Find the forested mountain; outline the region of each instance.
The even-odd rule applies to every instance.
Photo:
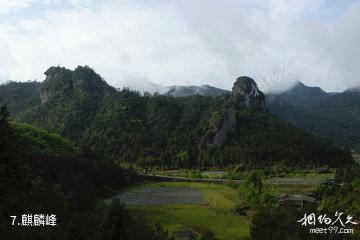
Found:
[[[286,101],[292,105],[299,108],[306,109],[311,108],[318,103],[324,101],[329,97],[333,94],[332,93],[328,93],[318,87],[311,87],[307,86],[300,82],[297,82],[294,86],[294,87],[284,92],[277,94],[274,95],[270,94],[267,96],[269,100],[268,102],[271,102],[271,98],[273,97],[277,97],[282,99]]]
[[[314,137],[278,119],[266,112],[265,97],[251,78],[241,77],[235,82],[232,93],[214,97],[196,95],[187,97],[177,98],[171,96],[143,94],[125,89],[117,91],[106,83],[98,74],[88,67],[78,67],[73,71],[59,67],[51,67],[45,73],[47,78],[41,85],[40,95],[41,103],[16,115],[18,120],[39,126],[44,129],[56,132],[80,145],[85,144],[93,149],[103,151],[107,157],[119,162],[135,162],[141,165],[160,165],[164,167],[197,166],[223,166],[231,164],[240,164],[246,166],[280,164],[298,166],[318,164],[336,165],[350,161],[348,153],[335,147],[331,143]]]
[[[345,92],[360,92],[360,86],[356,86],[358,87],[353,87],[346,90]]]
[[[330,138],[340,145],[352,148],[360,145],[360,93],[356,89],[352,89],[339,93],[327,93],[318,88],[311,88],[299,83],[296,87],[284,93],[268,96],[268,105],[271,112],[283,119],[291,123],[312,133],[325,137]]]

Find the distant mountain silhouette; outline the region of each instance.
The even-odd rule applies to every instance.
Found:
[[[283,119],[300,127],[308,131],[321,136],[330,138],[339,144],[345,146],[352,148],[360,145],[360,92],[356,88],[347,90],[341,93],[328,93],[319,88],[309,87],[299,82],[295,87],[285,92],[278,94],[274,94],[268,95],[268,106],[271,112]]]
[[[164,94],[176,97],[184,97],[196,95],[207,96],[220,96],[225,94],[229,94],[232,92],[225,90],[221,89],[208,85],[202,85],[200,86],[172,86],[164,88],[166,89],[166,90]]]

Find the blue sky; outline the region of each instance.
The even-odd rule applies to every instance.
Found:
[[[159,1],[111,0],[0,0],[0,82],[11,80],[23,81],[36,79],[40,81],[44,79],[43,72],[52,65],[60,65],[71,68],[81,65],[90,65],[111,84],[117,87],[129,86],[136,89],[154,91],[162,86],[173,85],[195,85],[208,84],[229,89],[236,78],[241,75],[247,75],[254,78],[266,92],[281,91],[288,88],[296,81],[301,81],[309,85],[321,87],[329,91],[341,91],[349,87],[360,85],[360,50],[357,45],[360,40],[360,3],[356,0],[301,0],[254,0],[250,1],[226,0],[222,1],[190,0]]]

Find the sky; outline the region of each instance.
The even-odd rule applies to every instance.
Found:
[[[45,77],[43,73],[51,66],[62,66],[72,69],[79,65],[88,65],[101,75],[110,85],[120,88],[125,86],[143,91],[156,91],[163,86],[178,85],[200,85],[207,84],[230,90],[237,77],[246,75],[253,78],[264,92],[281,92],[291,87],[298,80],[310,86],[319,86],[327,91],[340,91],[360,85],[360,0],[181,0],[0,0],[0,82],[36,80],[43,81]]]

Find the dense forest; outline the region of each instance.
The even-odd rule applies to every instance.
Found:
[[[19,121],[29,123],[64,136],[79,145],[85,145],[96,151],[102,150],[106,157],[116,162],[130,162],[145,166],[154,165],[164,167],[192,167],[196,166],[207,167],[240,164],[244,166],[256,166],[271,165],[275,163],[291,166],[302,166],[327,165],[334,166],[351,162],[348,152],[336,147],[329,141],[314,137],[297,128],[285,123],[268,113],[265,108],[257,109],[242,103],[246,100],[241,97],[228,94],[211,97],[198,95],[179,98],[155,94],[141,93],[127,89],[117,91],[106,83],[101,77],[90,68],[80,66],[73,71],[59,67],[51,67],[45,73],[47,77],[41,85],[38,96],[42,104],[35,104],[22,111],[13,106],[14,116]],[[226,135],[226,143],[219,145],[204,146],[204,140],[213,133],[220,130],[226,122],[228,111],[233,105],[236,118],[235,128]],[[238,82],[241,95],[244,87]],[[12,95],[16,96],[22,91],[15,91]],[[257,99],[262,106],[264,99]],[[240,81],[248,81],[247,77]]]
[[[0,181],[0,239],[7,239],[155,239],[168,239],[167,234],[160,225],[153,226],[146,223],[140,217],[131,215],[120,202],[104,204],[103,199],[114,191],[140,180],[131,170],[126,171],[116,166],[99,153],[92,152],[86,147],[76,148],[67,140],[58,135],[49,133],[36,127],[9,121],[6,105],[0,108]],[[56,214],[58,221],[56,227],[35,228],[37,227],[28,228],[13,226],[10,216],[16,216],[21,219],[22,214],[31,212],[33,214]]]

